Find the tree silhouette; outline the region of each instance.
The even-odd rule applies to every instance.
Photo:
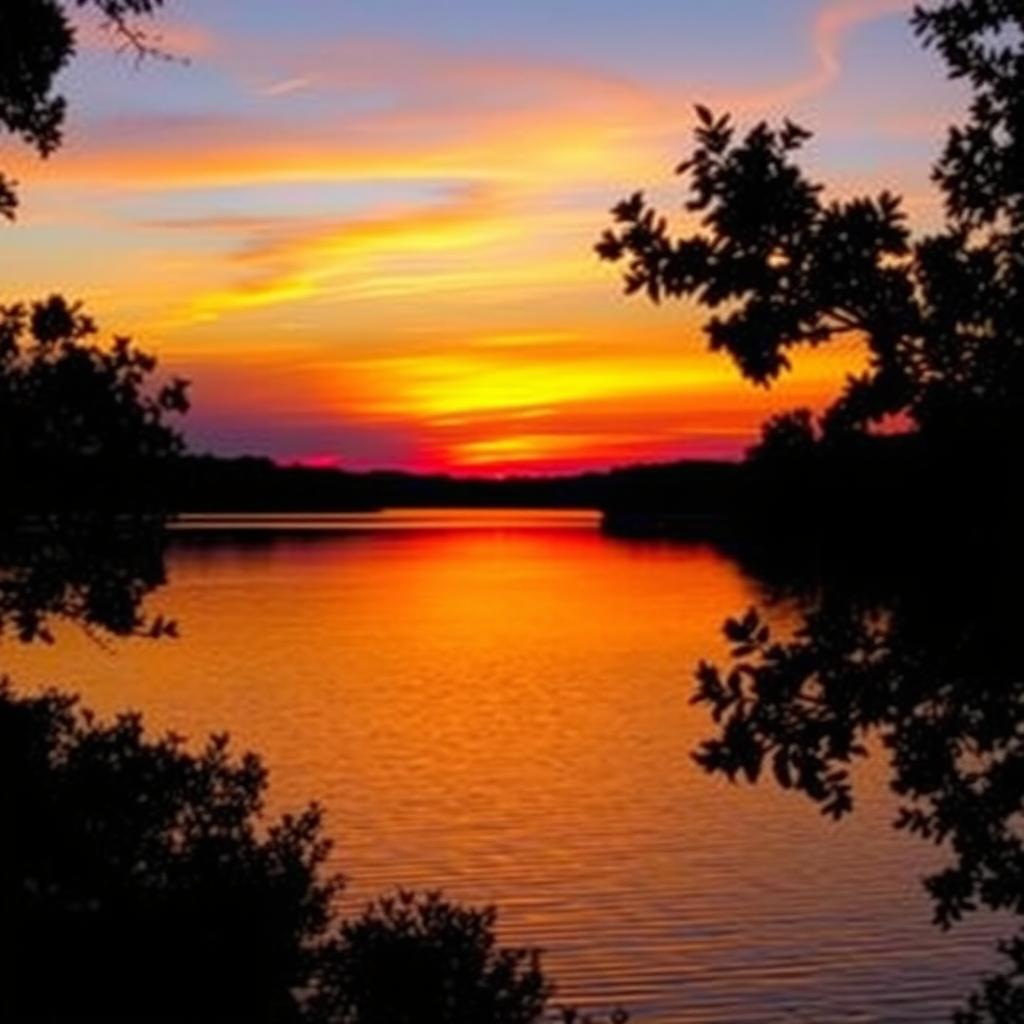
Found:
[[[155,380],[156,361],[124,337],[105,348],[93,342],[97,327],[79,308],[56,296],[33,306],[0,306],[0,477],[6,482],[0,522],[0,636],[10,627],[22,640],[51,639],[51,622],[63,617],[89,629],[122,634],[145,632],[156,635],[169,627],[163,620],[147,621],[139,608],[143,595],[163,581],[163,526],[173,504],[164,473],[184,448],[172,419],[187,410],[186,386],[181,380]]]
[[[334,900],[341,888],[341,877],[324,869],[330,845],[323,837],[319,807],[268,822],[262,809],[268,774],[256,756],[232,757],[226,736],[214,736],[198,754],[189,752],[180,738],[148,739],[138,714],[101,722],[66,695],[19,696],[0,681],[0,806],[6,833],[0,848],[0,1017],[26,1024],[224,1024],[537,1024],[546,1018],[553,987],[540,968],[539,952],[498,946],[494,910],[462,907],[433,894],[380,899],[355,921],[336,923]],[[596,1021],[567,1008],[557,1016],[568,1024]],[[616,1011],[610,1024],[623,1024],[628,1016]]]
[[[162,528],[171,500],[161,479],[163,466],[184,449],[169,417],[187,411],[186,385],[178,379],[158,385],[154,380],[155,360],[121,336],[108,349],[91,342],[97,327],[79,306],[56,295],[29,307],[22,304],[0,305],[0,469],[6,492],[0,508],[0,634],[12,628],[21,639],[52,639],[49,621],[66,617],[94,631],[163,633],[174,626],[159,618],[148,623],[139,610],[140,597],[163,581]],[[56,77],[75,54],[76,42],[71,16],[75,9],[92,9],[113,33],[140,56],[158,52],[136,20],[159,10],[164,0],[21,0],[0,6],[0,129],[20,138],[46,158],[60,146],[67,101],[55,91]],[[0,215],[13,218],[18,202],[14,183],[0,173]]]
[[[700,665],[694,701],[709,707],[719,732],[694,754],[706,770],[754,783],[765,776],[807,795],[829,816],[842,817],[855,806],[851,767],[878,739],[891,764],[893,789],[903,801],[896,826],[947,848],[952,862],[926,881],[942,928],[980,906],[1024,914],[1024,847],[1018,822],[1024,809],[1024,699],[1016,647],[1020,602],[1012,596],[1023,565],[1017,527],[1000,503],[999,461],[1021,441],[1024,373],[1024,8],[1013,0],[948,0],[915,8],[911,24],[924,43],[940,52],[952,77],[967,81],[974,95],[966,125],[952,128],[933,175],[945,199],[946,225],[931,237],[913,239],[900,201],[892,194],[830,202],[797,159],[811,134],[790,122],[738,135],[730,119],[698,107],[695,152],[678,169],[690,177],[689,211],[701,221],[694,233],[675,239],[666,220],[638,194],[619,205],[597,251],[607,260],[627,260],[626,289],[653,299],[688,298],[712,312],[706,329],[713,349],[729,352],[743,376],[766,386],[790,367],[790,350],[853,335],[866,341],[870,363],[818,420],[802,409],[769,420],[751,469],[766,495],[797,496],[781,507],[824,529],[810,555],[789,537],[781,548],[777,531],[758,539],[756,510],[745,523],[752,536],[738,539],[766,565],[796,581],[803,616],[796,632],[781,635],[768,624],[771,616],[754,608],[724,625],[732,650],[728,666]],[[844,472],[851,444],[893,416],[905,418],[917,432],[910,453],[928,453],[945,487],[926,486],[904,510],[872,499],[858,503],[853,527],[869,540],[832,562],[821,549],[854,547],[819,520],[842,517],[837,509],[808,500],[807,477]],[[1024,933],[1000,946],[1010,959],[1007,971],[986,979],[955,1018],[961,1024],[1007,1024],[1024,1019]],[[868,460],[853,486],[894,469],[881,463],[880,448],[860,445]],[[954,522],[946,505],[968,515]]]
[[[528,1024],[540,1020],[553,990],[541,971],[538,951],[497,948],[494,930],[496,915],[492,907],[479,912],[446,902],[438,892],[419,896],[411,892],[401,891],[372,903],[360,917],[343,925],[331,949],[320,1001],[328,1018],[341,1024],[469,1024],[485,1021],[495,1024]]]
[[[108,349],[91,342],[97,327],[81,308],[56,295],[29,307],[22,304],[0,305],[0,468],[6,491],[0,514],[0,634],[12,628],[21,639],[52,638],[49,621],[67,617],[94,631],[161,633],[172,626],[160,618],[148,623],[139,610],[140,597],[163,581],[162,528],[170,498],[159,481],[161,464],[180,453],[184,445],[168,418],[187,409],[185,382],[154,383],[155,360],[121,336]],[[75,54],[76,40],[70,13],[79,8],[97,11],[114,34],[141,54],[156,52],[135,19],[154,13],[164,0],[21,0],[0,7],[0,129],[20,138],[46,158],[60,146],[67,103],[55,90],[56,77]],[[0,215],[12,219],[18,203],[15,184],[0,172]]]
[[[54,93],[55,79],[76,53],[75,33],[70,14],[75,9],[93,9],[103,18],[113,33],[140,56],[159,52],[136,22],[138,17],[152,14],[162,6],[164,0],[18,0],[0,7],[0,131],[7,131],[33,147],[40,156],[47,157],[60,146],[67,105],[66,98]],[[18,207],[17,184],[0,172],[0,215],[12,220]]]
[[[179,739],[146,740],[139,717],[127,714],[106,725],[79,709],[74,698],[52,693],[36,698],[18,697],[0,687],[0,768],[5,838],[0,854],[0,945],[5,951],[0,976],[0,1010],[5,1020],[54,1023],[91,1021],[218,1022],[235,1020],[277,1022],[305,1020],[300,992],[313,981],[338,881],[319,872],[328,847],[320,834],[320,813],[315,807],[268,825],[261,816],[266,774],[256,757],[230,758],[225,737],[213,738],[198,755],[187,752]]]
[[[700,665],[694,702],[707,706],[719,727],[717,736],[704,742],[694,757],[705,770],[753,783],[766,776],[784,788],[802,791],[830,817],[841,818],[855,808],[852,764],[874,750],[890,762],[892,788],[902,801],[895,827],[949,849],[950,864],[926,880],[938,924],[946,928],[980,906],[1024,916],[1024,840],[1018,822],[1024,807],[1024,683],[1018,667],[1019,604],[1008,597],[1024,566],[1024,550],[1018,537],[995,531],[988,542],[949,549],[936,561],[934,536],[923,535],[915,550],[869,554],[843,575],[825,573],[785,591],[803,609],[795,630],[773,629],[769,616],[754,609],[726,623],[724,630],[732,649],[727,666]],[[1024,924],[1015,939],[999,946],[1012,962],[1006,973],[989,978],[956,1019],[961,1024],[1008,1024],[1024,1017]]]
[[[0,809],[6,826],[0,856],[0,1017],[21,1022],[264,1021],[276,1024],[312,1020],[304,997],[323,965],[337,877],[321,870],[327,850],[316,806],[272,822],[262,816],[267,773],[255,756],[231,757],[225,737],[215,737],[195,754],[179,738],[149,739],[135,714],[103,724],[67,695],[20,696],[0,680]],[[165,474],[184,448],[172,419],[187,409],[184,383],[156,379],[156,362],[123,337],[106,347],[95,343],[96,327],[78,307],[56,296],[40,304],[0,308],[0,476],[6,483],[0,519],[0,638],[53,640],[52,624],[61,619],[96,633],[161,635],[174,632],[172,622],[146,619],[140,607],[147,593],[164,579],[163,549],[166,519],[174,505]]]
[[[974,95],[966,123],[951,130],[933,176],[945,199],[946,223],[939,233],[914,239],[899,199],[891,194],[830,201],[797,162],[810,133],[788,121],[777,129],[761,123],[741,138],[730,119],[699,106],[696,151],[678,169],[690,178],[689,211],[701,221],[695,233],[673,238],[666,220],[638,193],[614,208],[615,225],[597,245],[602,258],[626,262],[626,292],[693,300],[711,313],[706,328],[711,348],[729,353],[745,377],[767,386],[790,367],[789,351],[851,335],[865,340],[870,362],[818,420],[805,408],[770,420],[750,468],[772,498],[794,492],[805,520],[823,526],[815,545],[768,535],[769,556],[755,527],[770,513],[753,508],[737,546],[755,551],[760,564],[795,579],[803,616],[794,633],[779,633],[756,608],[723,627],[733,651],[728,666],[700,665],[695,702],[708,706],[719,731],[694,756],[706,770],[754,783],[765,776],[806,794],[828,815],[841,818],[855,806],[850,763],[866,756],[875,737],[892,764],[892,787],[904,802],[896,826],[947,847],[952,862],[925,882],[943,928],[980,906],[1024,915],[1024,844],[1019,825],[1024,806],[1024,698],[1017,651],[1020,603],[1015,594],[1022,566],[1019,530],[1005,506],[1005,458],[1022,440],[1024,381],[1024,10],[1017,0],[945,0],[915,8],[912,27],[925,45],[940,51],[951,76],[966,81]],[[915,427],[912,452],[925,453],[945,486],[930,481],[908,508],[873,500],[859,502],[852,530],[869,536],[867,545],[828,529],[839,512],[810,499],[806,477],[844,471],[846,452],[866,452],[869,461],[852,488],[890,472],[863,439],[893,415]],[[1006,1024],[1024,1019],[1024,929],[1001,946],[1010,967],[986,980],[957,1015],[958,1024]]]
[[[343,924],[327,948],[314,1006],[316,1016],[334,1024],[538,1024],[545,1019],[570,1024],[626,1024],[630,1015],[619,1009],[602,1019],[566,1006],[547,1014],[554,987],[541,970],[539,950],[499,947],[495,933],[497,913],[493,906],[478,910],[447,901],[440,892],[418,893],[401,890],[370,903],[361,916]]]
[[[132,465],[180,455],[185,445],[166,417],[187,411],[186,386],[180,379],[154,386],[152,379],[157,360],[136,348],[129,338],[118,337],[108,349],[91,342],[98,329],[78,305],[70,305],[58,295],[27,308],[21,305],[0,306],[0,411],[4,417],[0,456],[4,469],[22,470],[39,461],[46,464],[101,459]],[[25,492],[14,492],[13,501],[24,505]]]
[[[939,50],[952,76],[968,81],[974,97],[967,123],[953,129],[933,175],[946,201],[947,223],[940,233],[914,240],[900,199],[892,194],[827,201],[822,185],[809,179],[796,159],[811,133],[788,121],[778,129],[762,123],[741,137],[730,119],[699,106],[695,152],[677,168],[690,182],[686,209],[701,222],[695,233],[674,238],[667,219],[637,193],[614,208],[615,225],[596,246],[603,259],[626,262],[626,293],[642,292],[652,300],[689,297],[711,313],[705,329],[712,349],[728,352],[746,378],[766,386],[790,367],[789,352],[798,345],[821,346],[846,335],[865,339],[869,353],[869,370],[851,379],[815,428],[829,440],[872,429],[891,416],[905,416],[937,443],[971,450],[1021,434],[1024,369],[1024,14],[1016,0],[948,1],[916,8],[912,24],[924,44]]]

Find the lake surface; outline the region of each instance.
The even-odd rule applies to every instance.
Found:
[[[705,775],[688,755],[713,730],[704,710],[688,705],[695,663],[721,654],[720,621],[759,599],[758,585],[710,546],[618,541],[602,536],[591,513],[492,511],[261,520],[207,519],[177,533],[169,559],[170,582],[149,604],[178,618],[181,640],[119,643],[107,650],[78,634],[62,635],[55,648],[5,651],[6,665],[24,686],[51,682],[77,689],[105,715],[127,707],[143,710],[153,731],[174,730],[194,738],[223,729],[270,765],[273,811],[318,799],[327,809],[335,863],[350,878],[345,903],[351,909],[391,886],[438,888],[463,901],[498,904],[503,939],[542,946],[561,996],[595,1010],[624,1005],[639,1023],[941,1022],[983,970],[996,966],[993,921],[979,918],[947,934],[935,929],[919,877],[943,860],[939,852],[889,829],[895,804],[886,791],[884,763],[871,760],[859,774],[859,812],[839,825],[823,820],[804,798],[768,787],[734,787]]]

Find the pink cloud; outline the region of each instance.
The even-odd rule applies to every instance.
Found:
[[[842,51],[849,38],[859,27],[884,18],[901,14],[909,14],[914,5],[914,0],[832,0],[818,9],[810,26],[812,66],[810,70],[791,80],[744,93],[721,97],[716,101],[733,110],[754,110],[783,108],[825,92],[838,81],[842,73]]]

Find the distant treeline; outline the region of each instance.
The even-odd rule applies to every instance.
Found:
[[[492,478],[425,475],[393,471],[351,472],[337,469],[281,466],[266,458],[245,457],[228,459],[212,456],[186,456],[173,470],[172,490],[178,508],[190,512],[238,512],[369,511],[390,508],[460,507],[479,508],[601,508],[624,505],[658,508],[679,505],[703,514],[721,513],[733,500],[742,471],[737,464],[718,462],[681,462],[670,464],[634,466],[606,471],[563,476],[523,476]]]
[[[981,496],[1009,479],[1004,452],[993,448],[931,450],[918,434],[882,437],[862,437],[836,447],[821,445],[739,462],[690,461],[637,465],[575,475],[490,478],[414,474],[394,471],[351,472],[335,469],[281,466],[265,458],[186,457],[175,467],[172,487],[177,507],[190,512],[276,512],[368,510],[425,507],[520,507],[601,509],[621,519],[663,516],[695,519],[788,520],[798,527],[823,516],[832,519],[903,507],[921,514],[941,509],[967,511]]]
[[[917,434],[892,437],[864,437],[840,447],[817,445],[738,463],[693,461],[633,466],[574,475],[490,478],[425,475],[392,471],[352,472],[338,469],[282,466],[262,457],[229,458],[191,455],[150,464],[83,461],[55,466],[11,467],[5,479],[17,481],[0,505],[44,513],[70,501],[82,505],[123,506],[129,497],[172,512],[199,513],[337,512],[426,507],[599,509],[605,513],[608,528],[620,534],[712,534],[762,527],[796,533],[855,522],[859,531],[868,530],[873,519],[924,521],[974,521],[974,508],[999,508],[1011,474],[1003,452],[994,446],[933,452]]]

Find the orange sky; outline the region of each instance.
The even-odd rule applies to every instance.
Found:
[[[766,414],[799,403],[824,404],[859,357],[852,345],[798,360],[797,372],[770,393],[744,385],[727,359],[705,353],[698,312],[681,306],[654,309],[621,296],[616,270],[598,262],[591,249],[618,197],[643,186],[675,210],[681,198],[669,171],[686,147],[694,100],[735,111],[746,120],[789,112],[820,133],[808,160],[839,189],[902,188],[919,223],[936,215],[926,170],[958,95],[942,85],[934,59],[920,54],[904,22],[910,0],[735,0],[731,6],[640,1],[627,39],[617,5],[548,5],[532,0],[516,8],[455,0],[430,21],[408,0],[387,0],[374,9],[309,0],[285,20],[278,3],[179,0],[160,23],[167,44],[190,62],[135,64],[112,53],[101,30],[85,28],[82,55],[67,84],[74,99],[66,147],[44,165],[4,141],[2,163],[23,180],[24,212],[18,225],[0,234],[0,260],[6,298],[39,296],[57,288],[82,299],[110,331],[131,332],[194,383],[189,437],[198,449],[269,454],[279,459],[484,473],[565,470],[636,460],[740,455]]]

